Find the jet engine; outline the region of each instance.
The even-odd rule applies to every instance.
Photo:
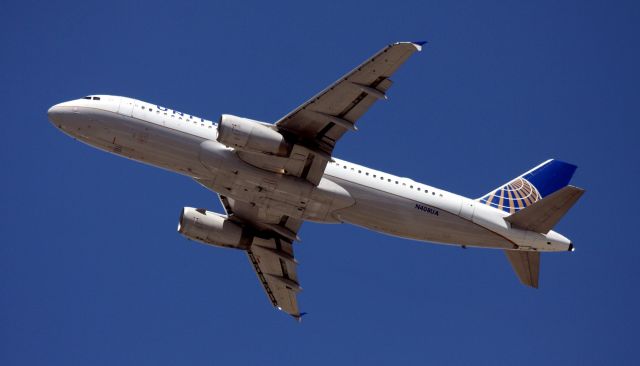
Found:
[[[182,210],[179,221],[178,232],[190,239],[206,244],[228,248],[245,249],[249,248],[252,242],[253,238],[249,230],[219,214],[201,209],[186,207]]]
[[[291,148],[280,133],[266,125],[258,121],[225,114],[220,117],[218,128],[218,132],[217,141],[229,147],[242,151],[281,156],[288,156]]]

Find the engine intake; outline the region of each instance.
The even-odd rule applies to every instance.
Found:
[[[290,150],[290,146],[285,140],[282,134],[262,123],[254,120],[239,117],[231,115],[223,114],[219,119],[217,141],[229,147],[243,151],[281,156],[288,156]]]
[[[202,209],[197,209],[189,207],[184,207],[179,218],[178,232],[188,238],[205,244],[229,248],[244,249],[248,249],[252,243],[253,237],[250,231],[231,221],[222,215]]]

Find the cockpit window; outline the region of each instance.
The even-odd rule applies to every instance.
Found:
[[[84,99],[91,100],[91,96],[86,96],[84,97],[82,98]]]
[[[100,100],[100,97],[95,97],[94,95],[93,100]]]

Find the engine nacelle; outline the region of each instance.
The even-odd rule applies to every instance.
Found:
[[[281,134],[273,129],[257,121],[245,118],[225,114],[220,117],[218,128],[218,132],[217,141],[227,146],[238,150],[256,153],[261,153],[280,156],[288,156],[290,150],[290,146]]]
[[[184,207],[179,218],[178,232],[190,239],[211,245],[229,248],[246,249],[250,247],[253,237],[248,230],[219,214],[201,209],[197,209],[189,207]]]

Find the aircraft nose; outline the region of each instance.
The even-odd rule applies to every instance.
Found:
[[[68,102],[65,102],[54,105],[48,109],[47,114],[48,118],[52,124],[58,128],[62,128],[64,124],[68,124],[73,122],[73,114],[77,113],[77,108],[76,104],[72,101]]]
[[[48,109],[47,114],[49,120],[55,125],[59,124],[60,123],[62,119],[63,109],[59,104],[56,104]]]

